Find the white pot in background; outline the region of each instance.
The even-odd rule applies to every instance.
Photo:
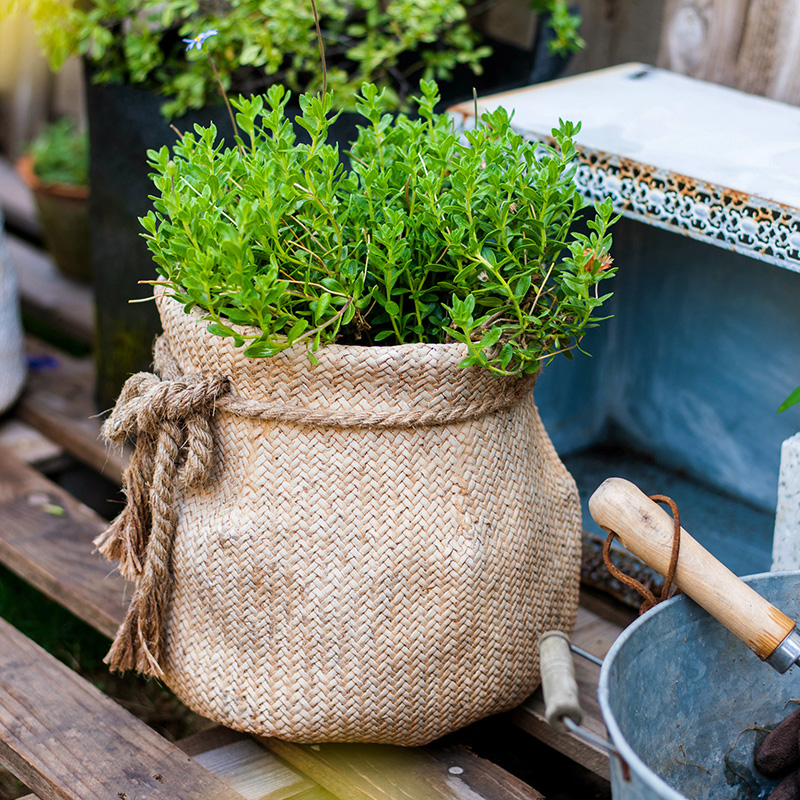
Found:
[[[5,412],[14,402],[21,392],[26,376],[26,367],[24,341],[21,320],[16,276],[6,242],[2,216],[0,212],[0,413]]]

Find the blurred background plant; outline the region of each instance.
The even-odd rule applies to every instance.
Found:
[[[182,39],[213,28],[218,34],[204,46],[214,59],[226,90],[246,94],[262,92],[278,82],[298,93],[321,88],[321,73],[311,3],[286,3],[281,0],[97,0],[90,5],[65,0],[2,0],[0,15],[26,10],[35,24],[41,46],[56,72],[71,55],[80,54],[90,61],[94,82],[140,85],[171,97],[162,107],[166,116],[176,116],[191,108],[200,108],[216,98],[218,90],[203,53],[194,48],[187,53]],[[354,97],[363,81],[373,82],[386,90],[394,107],[403,108],[408,91],[422,79],[446,82],[460,65],[480,74],[482,61],[492,53],[471,21],[500,0],[479,3],[474,0],[354,0],[320,0],[318,6],[328,64],[328,91],[333,91],[337,108],[353,109]],[[554,31],[550,44],[552,52],[563,53],[579,50],[583,43],[577,33],[579,18],[570,12],[565,0],[535,0],[534,7],[545,14]]]
[[[79,130],[74,120],[65,117],[48,125],[32,142],[29,149],[32,160],[33,172],[42,183],[58,183],[79,186],[88,186],[89,158],[88,132]]]

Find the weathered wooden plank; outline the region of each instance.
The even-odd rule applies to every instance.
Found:
[[[700,3],[695,0],[667,0],[662,27],[658,66],[705,80],[731,87],[737,87],[737,62],[750,0],[710,0]]]
[[[800,103],[800,6],[791,0],[667,0],[658,63],[667,69],[796,105]]]
[[[119,575],[102,557],[93,552],[92,539],[106,527],[106,523],[90,509],[5,450],[0,450],[0,561],[47,595],[55,599],[85,621],[108,636],[113,635],[125,613],[124,597],[132,592]]]
[[[18,278],[20,298],[22,309],[33,318],[83,343],[91,344],[94,336],[94,302],[90,287],[67,279],[58,272],[51,258],[31,245],[9,234],[7,241],[9,250]]]
[[[106,448],[100,438],[102,420],[96,411],[91,398],[94,371],[90,358],[74,358],[38,340],[28,337],[26,347],[31,364],[27,385],[16,409],[17,416],[65,449],[74,457],[114,482],[119,483],[130,452]]]
[[[111,797],[183,800],[243,800],[239,794],[154,732],[146,725],[4,621],[0,620],[0,755],[16,774],[43,800],[107,800]]]
[[[334,796],[272,754],[260,744],[245,734],[218,726],[201,732],[177,743],[178,747],[206,769],[219,777],[247,800],[335,800]]]
[[[567,5],[571,7],[577,6],[581,19],[580,34],[586,43],[586,47],[570,59],[566,72],[571,76],[631,61],[654,64],[658,53],[660,26],[665,0],[574,0]]]
[[[461,747],[445,748],[434,744],[423,748],[404,748],[385,745],[361,745],[332,743],[309,745],[290,744],[276,739],[258,737],[260,741],[273,752],[298,769],[313,777],[318,783],[344,800],[424,800],[435,797],[444,800],[537,800],[543,797],[537,791],[492,763],[478,757]]]
[[[4,419],[0,424],[0,445],[13,453],[24,462],[39,469],[46,471],[49,465],[60,461],[65,458],[65,452],[63,448],[55,443],[33,427],[13,417]]]

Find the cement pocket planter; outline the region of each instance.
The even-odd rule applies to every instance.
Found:
[[[129,506],[99,543],[138,584],[133,602],[108,658],[113,668],[132,668],[161,677],[190,708],[230,727],[293,741],[364,741],[411,745],[424,743],[482,717],[517,705],[539,685],[537,638],[545,629],[573,627],[577,604],[581,516],[575,484],[559,460],[540,421],[532,393],[533,379],[498,378],[485,370],[459,368],[465,352],[460,344],[417,344],[382,347],[327,346],[317,351],[318,365],[312,366],[302,346],[269,359],[247,359],[230,341],[209,335],[198,311],[186,315],[181,304],[161,294],[158,302],[165,333],[155,349],[159,377],[143,373],[130,379],[105,429],[112,440],[138,435],[137,452],[126,477]]]

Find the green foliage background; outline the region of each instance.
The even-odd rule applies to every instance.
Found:
[[[168,117],[219,100],[217,83],[206,57],[211,55],[226,91],[246,94],[265,91],[272,84],[282,84],[296,93],[321,89],[322,77],[312,5],[309,0],[115,0],[0,0],[0,17],[20,11],[28,12],[36,25],[41,45],[56,72],[70,55],[86,55],[94,67],[94,81],[140,85],[171,97],[163,108]],[[460,63],[480,72],[482,59],[491,53],[469,21],[472,7],[485,8],[486,3],[462,0],[317,0],[328,67],[327,89],[333,91],[336,108],[353,109],[356,91],[365,80],[387,89],[387,101],[393,108],[402,107],[409,90],[422,78],[446,81]],[[582,44],[577,34],[578,19],[568,12],[565,0],[536,0],[536,7],[549,12],[557,34],[553,47],[560,50],[577,49]],[[202,46],[187,52],[184,40],[213,29],[218,32]]]
[[[84,131],[78,131],[73,121],[68,118],[63,118],[46,127],[38,137],[31,143],[30,150],[35,174],[43,182],[61,183],[82,186],[88,185],[89,154],[88,149],[88,134]]]

